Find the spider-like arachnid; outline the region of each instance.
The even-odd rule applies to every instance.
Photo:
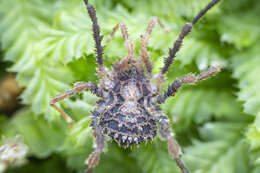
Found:
[[[93,134],[96,138],[95,145],[95,150],[86,161],[88,165],[87,173],[91,173],[94,167],[98,164],[101,153],[105,150],[105,136],[109,136],[120,145],[126,147],[151,140],[156,136],[157,130],[157,124],[159,124],[159,132],[162,139],[168,142],[168,149],[169,153],[175,160],[178,166],[184,173],[188,173],[187,169],[179,157],[181,153],[181,149],[173,137],[173,133],[171,132],[168,119],[161,110],[159,105],[165,102],[167,98],[173,96],[183,84],[194,84],[211,76],[214,75],[220,71],[220,67],[211,67],[206,71],[197,76],[193,74],[187,74],[180,79],[176,79],[168,88],[168,90],[161,94],[161,85],[165,80],[165,76],[176,55],[180,48],[184,38],[191,30],[194,24],[212,7],[221,0],[214,0],[210,3],[193,19],[191,23],[186,23],[174,44],[172,49],[169,49],[169,56],[164,60],[164,65],[157,77],[152,75],[152,67],[147,49],[148,40],[154,27],[157,22],[164,30],[168,31],[156,16],[149,23],[145,34],[141,36],[141,48],[140,52],[141,60],[137,59],[134,54],[134,44],[128,39],[128,35],[126,27],[122,22],[115,26],[112,32],[109,36],[108,41],[112,38],[117,30],[120,29],[124,39],[125,47],[129,54],[119,62],[113,65],[111,71],[104,67],[102,55],[104,47],[101,44],[102,38],[96,16],[96,12],[93,6],[87,2],[89,0],[84,0],[89,15],[93,24],[93,34],[96,45],[96,59],[98,66],[97,70],[99,79],[99,86],[91,82],[78,82],[74,84],[74,88],[59,95],[51,99],[50,103],[64,118],[70,125],[74,124],[73,120],[68,115],[54,104],[74,94],[82,92],[87,89],[100,98],[96,105],[95,109],[92,113],[91,119],[92,119],[91,125],[93,129]]]

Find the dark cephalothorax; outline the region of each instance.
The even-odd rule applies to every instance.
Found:
[[[175,160],[177,164],[183,173],[188,173],[187,169],[179,158],[181,151],[180,147],[174,139],[170,128],[168,119],[161,110],[159,105],[165,102],[167,98],[173,96],[183,84],[194,84],[211,76],[214,75],[220,71],[220,67],[211,67],[206,71],[197,76],[193,74],[189,74],[177,79],[169,86],[167,91],[161,94],[161,85],[164,81],[165,76],[176,55],[180,48],[184,38],[191,30],[194,24],[212,7],[221,0],[214,0],[210,3],[195,17],[191,23],[187,23],[183,28],[179,36],[175,42],[172,49],[169,50],[169,54],[165,61],[160,73],[154,77],[152,73],[152,67],[147,49],[149,38],[155,25],[159,24],[166,32],[170,31],[161,22],[156,16],[149,23],[145,34],[141,36],[140,60],[134,56],[134,44],[129,40],[126,26],[121,22],[116,25],[107,40],[107,44],[111,40],[117,30],[120,29],[124,39],[124,46],[128,52],[127,56],[123,58],[109,70],[103,66],[103,51],[104,47],[101,44],[103,36],[100,35],[100,31],[96,16],[96,12],[93,6],[87,2],[89,0],[84,0],[93,25],[93,35],[96,45],[96,56],[98,67],[99,84],[97,85],[91,82],[78,82],[74,84],[74,88],[59,95],[52,98],[50,103],[64,118],[73,127],[74,121],[67,114],[54,104],[74,94],[82,92],[88,89],[100,98],[96,105],[91,117],[92,120],[91,125],[93,129],[93,135],[96,137],[95,150],[86,161],[88,165],[87,173],[91,173],[99,161],[100,155],[105,149],[105,137],[109,136],[121,146],[126,147],[148,141],[152,139],[156,136],[158,127],[162,140],[167,141],[169,153]]]

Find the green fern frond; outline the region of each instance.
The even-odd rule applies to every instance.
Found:
[[[32,154],[38,157],[39,158],[44,158],[48,156],[54,152],[57,152],[58,150],[62,145],[65,139],[66,135],[67,128],[64,123],[60,122],[57,121],[50,124],[47,120],[39,116],[36,118],[35,114],[30,110],[26,109],[17,113],[15,117],[11,120],[4,130],[4,135],[13,135],[11,136],[18,134],[22,135],[24,139],[24,141],[28,146],[30,149],[30,154]],[[6,128],[10,126],[14,128]]]
[[[232,120],[237,119],[235,120],[246,118],[240,115],[241,107],[240,103],[236,102],[232,95],[225,91],[220,91],[212,89],[189,89],[183,90],[178,93],[175,98],[169,99],[163,107],[165,111],[173,121],[175,125],[176,130],[186,129],[194,123],[198,125],[206,122],[210,120],[214,117],[216,119],[221,119]]]
[[[257,115],[260,111],[260,96],[259,91],[260,83],[257,79],[260,72],[260,70],[258,66],[260,63],[259,50],[259,46],[260,44],[257,44],[251,48],[236,55],[234,55],[233,60],[233,66],[232,66],[234,71],[233,76],[239,80],[239,86],[240,90],[238,93],[238,97],[240,100],[245,102],[244,107],[244,111],[248,113],[253,115]]]
[[[88,155],[92,152],[93,148],[92,145],[93,137],[91,136],[92,132],[92,128],[90,126],[90,119],[89,117],[85,117],[80,120],[70,131],[67,137],[64,142],[59,149],[59,150],[62,154],[62,155],[66,157],[67,166],[71,168],[76,169],[83,168],[85,165],[85,161],[88,157]]]
[[[249,1],[242,0],[238,0],[236,4],[235,4],[231,1],[223,1],[222,5],[223,11],[221,16],[219,19],[219,23],[217,26],[218,30],[221,35],[221,40],[235,45],[236,47],[240,49],[244,47],[248,47],[252,45],[259,40],[260,36],[259,28],[260,22],[255,16],[256,16],[260,15],[259,7],[260,7],[259,1],[255,0]]]
[[[242,136],[243,131],[246,126],[246,123],[220,122],[215,123],[207,123],[200,129],[200,133],[202,138],[205,142],[199,141],[194,141],[192,147],[185,148],[185,153],[184,158],[189,167],[193,172],[198,173],[218,173],[220,172],[235,173],[239,172],[244,173],[250,172],[250,158],[248,154],[249,149]]]
[[[169,155],[167,150],[167,146],[166,142],[161,142],[157,137],[157,139],[153,141],[153,142],[146,145],[142,144],[140,148],[136,148],[132,154],[137,160],[139,162],[137,162],[139,166],[142,170],[142,173],[169,173],[173,172],[180,173],[180,171],[175,162]]]

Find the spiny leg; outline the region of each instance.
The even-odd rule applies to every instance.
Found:
[[[111,33],[110,33],[108,38],[106,42],[107,43],[109,43],[111,41],[115,34],[118,29],[120,29],[123,37],[124,41],[128,40],[128,36],[129,38],[126,25],[122,22],[119,22],[113,29]]]
[[[194,84],[202,80],[209,78],[209,77],[214,75],[220,72],[221,68],[219,67],[211,67],[206,71],[201,73],[200,75],[196,76],[193,74],[188,74],[183,77],[180,79],[176,79],[173,83],[173,84],[169,86],[167,91],[162,95],[159,95],[157,98],[156,102],[160,104],[164,102],[167,98],[171,96],[175,96],[175,95],[178,90],[182,85],[183,84]]]
[[[159,131],[163,140],[168,142],[168,150],[169,154],[173,157],[176,162],[177,166],[181,169],[182,173],[189,173],[189,172],[182,161],[180,160],[179,156],[180,156],[182,152],[180,147],[173,137],[173,134],[170,129],[169,122],[168,118],[165,116],[160,116],[159,119],[160,127]]]
[[[86,172],[87,173],[92,173],[93,169],[98,165],[101,153],[104,152],[106,144],[105,146],[105,137],[102,133],[100,128],[96,127],[94,127],[94,136],[96,136],[96,140],[94,145],[95,151],[91,153],[87,160],[86,159],[85,163],[88,164],[88,168]]]
[[[105,79],[106,75],[106,71],[104,67],[103,58],[103,52],[104,48],[101,44],[103,36],[100,35],[100,29],[98,24],[96,15],[96,11],[92,5],[88,3],[88,0],[84,0],[85,3],[87,7],[87,10],[92,22],[93,36],[94,39],[96,44],[96,59],[98,66],[98,75],[100,79]]]
[[[149,37],[151,34],[156,24],[159,24],[162,29],[166,32],[169,32],[169,28],[166,28],[162,23],[158,17],[153,17],[150,21],[147,27],[146,32],[144,35],[141,35],[141,49],[140,54],[144,64],[145,64],[147,70],[150,75],[151,75],[152,70],[152,66],[150,61],[149,58],[149,54],[147,50],[148,43],[149,41]]]
[[[125,46],[128,52],[128,57],[131,58],[134,56],[134,47],[133,43],[129,40],[129,38],[126,25],[122,22],[119,22],[113,29],[108,38],[106,42],[108,44],[114,36],[117,30],[120,29],[125,43]]]
[[[176,56],[176,54],[179,50],[182,44],[183,40],[190,32],[194,24],[196,24],[199,19],[210,9],[221,0],[213,0],[212,2],[207,5],[204,9],[199,12],[197,16],[193,19],[191,23],[186,23],[184,27],[183,27],[181,32],[174,44],[173,48],[171,49],[169,49],[169,54],[167,58],[165,59],[163,68],[162,69],[160,73],[157,77],[156,82],[157,80],[158,84],[164,81],[164,76],[166,72],[167,72],[169,67],[173,62],[173,61]]]
[[[54,97],[50,100],[50,105],[56,109],[62,116],[69,125],[70,123],[70,126],[73,126],[74,122],[70,116],[68,115],[62,110],[57,106],[54,104],[60,101],[77,93],[83,92],[84,90],[89,89],[94,94],[95,94],[100,97],[102,96],[102,92],[97,86],[97,85],[90,82],[78,82],[74,84],[74,88],[63,93]]]

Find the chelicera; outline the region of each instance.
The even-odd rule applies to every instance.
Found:
[[[100,98],[96,105],[95,109],[92,113],[91,119],[92,119],[91,125],[93,129],[93,134],[96,138],[95,145],[95,150],[86,161],[88,165],[87,173],[92,172],[93,168],[98,164],[100,156],[105,148],[105,137],[108,136],[122,146],[128,147],[134,144],[139,144],[153,139],[157,133],[157,126],[159,126],[159,132],[162,140],[167,141],[169,153],[175,160],[177,164],[183,173],[188,173],[188,171],[179,157],[181,153],[181,149],[173,137],[173,133],[171,132],[168,119],[161,110],[159,105],[164,103],[167,98],[173,96],[183,84],[194,84],[211,76],[214,75],[220,71],[220,67],[212,67],[197,76],[193,74],[188,74],[179,79],[177,79],[169,86],[167,91],[161,93],[161,85],[165,80],[165,76],[176,55],[180,48],[184,38],[191,30],[194,24],[212,7],[221,0],[214,0],[205,7],[190,23],[186,23],[174,44],[172,49],[169,49],[169,53],[159,74],[153,77],[152,70],[152,65],[149,59],[149,55],[147,50],[148,40],[155,25],[158,24],[166,31],[168,31],[156,16],[149,23],[145,34],[141,36],[141,44],[140,55],[141,59],[137,59],[134,54],[134,45],[129,39],[126,26],[121,22],[115,26],[107,41],[108,42],[111,40],[117,30],[120,29],[123,36],[125,47],[128,51],[128,55],[112,66],[112,69],[107,69],[104,65],[102,56],[104,47],[101,44],[102,38],[96,16],[96,12],[93,6],[86,0],[84,0],[87,10],[92,22],[93,31],[93,35],[96,45],[96,58],[98,66],[97,70],[99,79],[99,84],[97,85],[91,82],[78,82],[74,84],[74,88],[59,95],[52,98],[50,103],[64,118],[72,127],[74,122],[68,115],[54,104],[77,93],[82,92],[87,89]]]

